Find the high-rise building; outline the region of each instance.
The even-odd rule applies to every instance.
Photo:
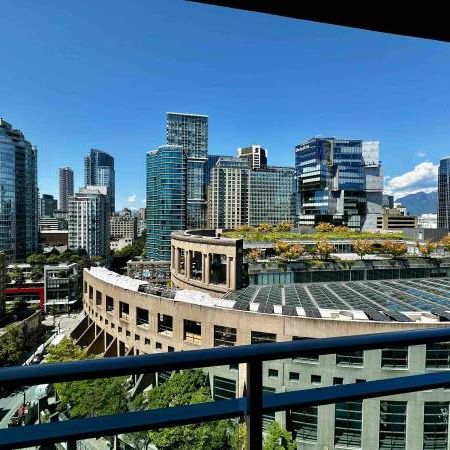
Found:
[[[38,248],[38,199],[37,176],[37,148],[27,141],[20,130],[16,130],[7,122],[0,118],[0,251],[4,252],[8,262],[15,260],[24,260],[28,254],[36,252]]]
[[[168,112],[167,115],[167,121],[166,125],[167,133],[167,144],[173,146],[182,146],[187,158],[187,176],[186,180],[187,188],[187,216],[186,227],[192,229],[205,227],[206,223],[206,188],[204,183],[205,169],[208,157],[208,116],[195,114],[173,113]]]
[[[54,195],[46,194],[42,194],[41,198],[39,200],[39,217],[53,217],[54,211],[58,209],[57,200],[52,196]]]
[[[59,206],[60,210],[64,211],[68,211],[68,197],[73,195],[74,191],[74,175],[72,169],[66,166],[59,169]]]
[[[382,207],[385,208],[394,208],[394,197],[393,195],[383,194],[382,199]]]
[[[182,146],[170,145],[164,145],[155,150],[147,153],[146,172],[147,172],[146,195],[146,259],[151,260],[162,260],[169,261],[171,253],[171,232],[175,230],[181,230],[186,228],[186,167],[187,161],[186,154]]]
[[[250,168],[253,169],[259,169],[267,167],[267,150],[263,148],[260,145],[256,144],[248,147],[241,147],[237,150],[239,158],[246,159]]]
[[[85,170],[85,186],[106,186],[108,189],[108,195],[110,199],[110,211],[112,214],[115,210],[115,179],[114,158],[107,153],[97,149],[91,149],[90,153],[85,156],[84,166]]]
[[[444,228],[450,230],[450,157],[447,157],[440,160],[438,175],[438,228]]]
[[[231,157],[224,157],[219,159],[211,173],[211,180],[208,190],[208,228],[234,228],[240,225],[245,225],[257,226],[263,223],[277,224],[282,221],[289,221],[293,223],[295,219],[295,169],[286,167],[269,167],[251,170],[246,159]]]
[[[263,223],[267,223],[275,225],[282,221],[288,221],[294,224],[295,218],[295,169],[290,167],[277,167],[269,166],[269,167],[253,170],[249,172],[248,193],[248,225],[253,226],[257,226]]]
[[[90,257],[97,256],[106,257],[109,255],[110,211],[108,190],[106,186],[87,186],[82,188],[73,196],[69,197],[68,226],[69,230],[69,249],[75,250],[84,248]]]
[[[0,252],[0,319],[3,317],[6,312],[5,290],[6,284],[6,260],[4,252]]]
[[[206,191],[207,192],[209,184],[210,184],[212,171],[220,158],[229,158],[229,156],[221,155],[208,155],[208,158],[205,166],[204,177],[204,183]]]
[[[208,189],[208,228],[235,228],[240,225],[248,223],[248,181],[250,169],[246,161],[239,158],[227,156],[229,157],[221,157],[217,162],[211,172],[211,178]]]
[[[305,225],[314,226],[321,222],[330,222],[335,224],[344,225],[354,229],[371,228],[376,228],[376,216],[381,212],[382,196],[382,181],[381,168],[378,158],[378,142],[371,142],[365,143],[361,140],[347,140],[332,138],[313,138],[296,146],[295,155],[295,163],[297,183],[297,199],[298,221],[299,225]]]

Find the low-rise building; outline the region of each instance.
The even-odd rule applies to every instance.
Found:
[[[58,311],[69,311],[71,307],[80,299],[80,275],[78,264],[74,263],[70,264],[63,263],[58,265],[44,265],[44,307],[47,312],[50,306]]]
[[[170,282],[170,261],[158,261],[136,260],[131,260],[127,262],[127,276],[135,279],[144,280],[150,283],[165,286]]]
[[[415,216],[410,216],[406,215],[406,208],[394,207],[396,208],[387,208],[383,209],[382,214],[377,217],[377,228],[385,230],[401,230],[407,228],[416,228],[418,224],[417,217]]]

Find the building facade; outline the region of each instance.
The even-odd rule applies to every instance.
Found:
[[[249,171],[248,194],[248,225],[253,226],[257,226],[263,223],[268,223],[274,225],[282,221],[288,221],[294,224],[296,211],[295,208],[295,169],[288,167],[275,167],[271,166],[263,169],[257,169]]]
[[[447,157],[440,160],[438,172],[438,222],[437,224],[438,228],[445,228],[450,230],[450,157]]]
[[[80,300],[81,296],[80,290],[81,276],[78,264],[74,263],[70,264],[63,263],[58,265],[44,265],[44,307],[47,313],[49,308],[59,311],[70,311],[71,306]]]
[[[381,215],[378,216],[377,221],[377,228],[385,230],[399,230],[409,228],[416,228],[418,225],[418,220],[416,216],[410,216],[405,214],[406,210],[404,211],[400,208],[384,208]]]
[[[247,161],[248,165],[251,169],[261,169],[267,167],[267,150],[263,148],[260,145],[256,144],[248,147],[242,147],[238,148],[237,153],[238,153],[238,157]]]
[[[58,205],[57,200],[52,196],[54,195],[46,194],[42,194],[41,198],[39,200],[39,218],[46,217],[53,217],[54,211],[58,209]]]
[[[106,152],[96,149],[91,149],[90,153],[85,156],[84,164],[85,174],[84,181],[85,179],[85,186],[106,186],[108,190],[110,209],[111,214],[115,211],[115,177],[114,158]]]
[[[206,225],[207,211],[206,198],[206,188],[204,182],[206,166],[208,158],[208,116],[195,114],[173,113],[168,112],[167,115],[166,130],[167,134],[167,144],[171,146],[181,146],[186,155],[187,159],[186,167],[187,171],[186,183],[187,195],[187,211],[186,226],[189,228],[204,228]]]
[[[85,249],[90,257],[97,256],[108,257],[109,253],[110,222],[110,210],[108,190],[106,186],[86,186],[69,199],[68,227],[69,235],[69,250]]]
[[[211,172],[210,182],[208,188],[208,228],[235,228],[240,225],[248,223],[248,195],[249,169],[247,161],[239,158],[231,157],[221,157],[216,163]]]
[[[6,121],[0,118],[0,183],[1,187],[0,204],[0,251],[4,252],[8,261],[19,260],[24,260],[28,254],[36,252],[38,248],[38,199],[37,176],[37,148],[27,141],[21,131],[15,129]]]
[[[110,220],[110,239],[115,240],[124,238],[134,240],[137,236],[137,217],[131,215],[131,210],[124,209],[119,213],[115,213],[111,215]]]
[[[207,296],[209,287],[217,288],[206,278],[209,270],[203,271],[204,277],[196,280],[193,272],[189,278],[203,288],[203,292],[158,290],[150,287],[146,282],[118,275],[103,268],[94,267],[84,271],[83,304],[86,317],[72,336],[91,352],[111,356],[133,355],[286,341],[441,327],[448,326],[445,317],[432,313],[433,303],[448,304],[450,278],[380,282],[324,283],[284,286],[282,295],[277,296],[279,286],[256,287],[251,293],[247,289],[228,292],[221,298]],[[290,410],[264,415],[264,426],[276,420],[293,433],[298,449],[323,450],[351,449],[416,450],[428,449],[441,450],[448,449],[449,441],[448,426],[449,392],[445,388],[391,396]],[[271,392],[287,392],[343,384],[349,384],[450,369],[450,346],[446,344],[430,344],[399,348],[390,348],[271,361],[263,364],[263,390]],[[208,368],[214,400],[243,397],[246,387],[246,377],[243,365]],[[211,240],[208,253],[198,236],[185,236],[183,252],[188,261],[190,252],[203,251],[203,255],[227,253],[225,242]],[[161,372],[155,375],[157,384],[170,377],[170,372]],[[176,235],[177,247],[181,239]],[[189,266],[196,267],[192,260]]]
[[[378,142],[364,142],[360,140],[347,140],[332,138],[313,138],[295,147],[295,161],[297,184],[297,204],[299,225],[314,226],[321,222],[329,222],[350,227],[356,229],[374,227],[376,215],[381,212],[382,198],[382,179],[381,168],[378,158]]]
[[[60,210],[64,211],[68,211],[68,198],[74,194],[74,175],[73,171],[70,167],[64,166],[66,167],[59,168],[59,206]]]
[[[186,199],[187,195],[186,188],[186,171],[187,159],[183,146],[169,145],[164,145],[153,151],[147,152],[146,169],[147,176],[146,187],[146,260],[170,260],[170,236],[172,231],[186,228]]]
[[[0,252],[0,319],[3,317],[6,312],[5,292],[6,282],[6,260],[4,252]]]

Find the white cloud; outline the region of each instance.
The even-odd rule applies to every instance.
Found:
[[[416,156],[420,158],[424,158],[427,154],[423,151],[417,151],[416,154]]]
[[[431,162],[422,162],[414,167],[414,169],[401,175],[390,178],[386,183],[385,192],[394,195],[396,198],[421,191],[428,193],[437,190],[438,165]]]
[[[127,201],[130,203],[135,203],[137,198],[137,194],[133,194],[129,196],[128,195]]]

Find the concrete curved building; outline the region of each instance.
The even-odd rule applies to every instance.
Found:
[[[450,278],[444,276],[429,278],[395,280],[310,283],[264,286],[251,285],[238,290],[242,243],[235,240],[181,233],[172,238],[172,281],[179,289],[168,290],[155,288],[143,281],[128,278],[98,267],[84,271],[83,301],[86,317],[74,336],[91,351],[106,356],[187,350],[200,348],[326,337],[447,326],[450,319]],[[448,417],[450,391],[446,389],[287,411],[265,416],[266,422],[276,419],[293,432],[300,449],[335,449],[339,448],[386,449],[448,449]],[[394,377],[450,368],[450,345],[444,343],[378,350],[269,362],[264,365],[263,383],[266,391],[284,391]],[[229,398],[242,394],[245,383],[244,370],[231,366],[208,369],[215,399]],[[160,372],[159,379],[171,375]]]

